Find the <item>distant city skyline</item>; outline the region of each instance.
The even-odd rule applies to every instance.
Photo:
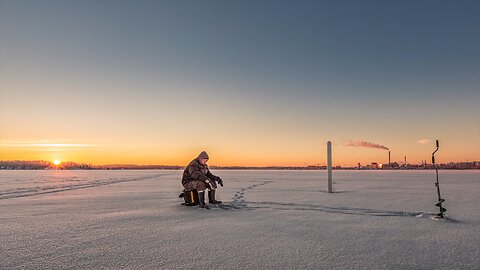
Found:
[[[434,140],[440,140],[440,149],[436,156],[439,163],[480,160],[480,1],[141,1],[28,1],[0,1],[0,160],[53,160],[98,164],[121,163],[183,165],[205,150],[211,155],[210,164],[221,166],[299,166],[326,163],[326,141],[333,141],[333,165],[350,166],[374,162],[385,163],[390,149],[392,162],[401,162],[406,155],[413,165],[429,159],[434,148]]]

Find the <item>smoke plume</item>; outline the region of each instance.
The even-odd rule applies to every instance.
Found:
[[[386,147],[385,146],[369,142],[363,141],[357,141],[349,140],[346,146],[360,147],[373,148],[379,149],[388,150],[390,149]]]

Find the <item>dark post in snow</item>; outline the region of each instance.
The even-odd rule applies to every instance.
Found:
[[[332,152],[331,141],[328,141],[327,144],[327,164],[328,182],[328,193],[333,193],[332,176]]]

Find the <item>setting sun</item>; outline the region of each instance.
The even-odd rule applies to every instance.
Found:
[[[60,161],[59,160],[54,160],[53,162],[55,165],[59,165],[60,163]]]

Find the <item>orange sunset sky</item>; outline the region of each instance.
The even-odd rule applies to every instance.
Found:
[[[435,139],[441,140],[436,162],[480,161],[480,25],[475,2],[443,2],[438,5],[412,9],[409,2],[397,1],[387,5],[344,1],[314,1],[294,6],[295,1],[276,4],[274,9],[268,2],[218,1],[196,2],[158,1],[118,2],[113,9],[104,1],[59,1],[51,5],[33,1],[2,1],[0,8],[0,160],[56,160],[95,164],[144,164],[185,165],[203,149],[210,154],[210,165],[233,166],[285,166],[326,165],[326,141],[333,141],[333,165],[354,166],[358,163],[388,163],[388,150],[348,146],[349,142],[371,142],[391,149],[392,161],[402,163],[405,155],[409,163],[430,162]]]

